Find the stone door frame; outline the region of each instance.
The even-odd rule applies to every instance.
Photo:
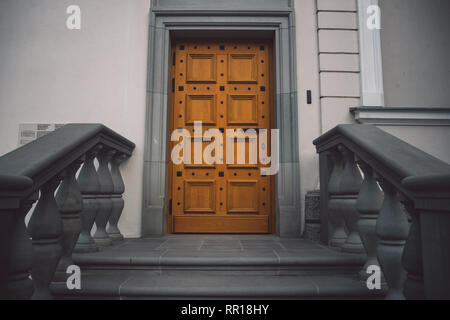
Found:
[[[233,1],[232,10],[214,7],[210,2],[206,1],[203,7],[195,6],[195,9],[164,7],[157,1],[153,1],[150,13],[147,88],[146,129],[145,136],[142,222],[142,235],[163,235],[167,233],[168,202],[168,169],[169,109],[169,97],[171,88],[170,73],[170,58],[171,34],[184,31],[199,32],[207,30],[234,31],[239,30],[248,33],[273,32],[274,64],[274,109],[275,125],[280,131],[280,169],[275,179],[275,206],[276,234],[285,237],[300,237],[302,222],[300,204],[299,142],[298,127],[295,21],[293,4],[289,2],[285,3],[278,0],[261,1],[266,7],[239,8],[239,5],[246,6],[245,1],[237,2]],[[267,2],[273,2],[273,7],[267,8]]]

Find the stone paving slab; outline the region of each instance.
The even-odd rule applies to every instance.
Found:
[[[356,275],[366,259],[365,255],[349,254],[303,239],[288,239],[270,235],[169,235],[162,237],[150,237],[139,239],[128,239],[118,244],[104,248],[100,252],[84,254],[74,254],[74,261],[82,267],[83,291],[76,293],[67,291],[62,284],[51,284],[60,297],[83,297],[121,299],[137,299],[192,298],[196,299],[221,298],[247,299],[256,298],[303,298],[307,299],[328,298],[378,298],[385,292],[368,292],[364,282],[360,281]]]
[[[61,284],[53,284],[51,289],[60,298],[70,298],[71,296],[116,299],[171,299],[175,298],[192,299],[317,299],[373,299],[382,298],[386,292],[386,287],[379,290],[369,290],[363,282],[353,276],[245,276],[228,275],[216,276],[194,274],[189,276],[181,275],[160,276],[149,273],[131,272],[116,273],[106,272],[100,275],[91,273],[84,276],[82,289],[77,291],[68,290]]]
[[[100,252],[81,254],[74,254],[74,260],[81,264],[97,264],[102,262],[106,264],[156,264],[160,265],[166,262],[172,262],[195,258],[206,263],[208,259],[216,261],[227,258],[229,260],[235,257],[237,261],[245,262],[245,259],[258,259],[263,256],[271,258],[270,263],[277,264],[308,263],[315,261],[319,263],[337,263],[362,264],[365,259],[365,255],[346,254],[303,239],[285,239],[270,235],[258,235],[254,239],[255,235],[232,235],[228,236],[222,235],[172,235],[156,238],[128,239],[118,244],[103,248]]]

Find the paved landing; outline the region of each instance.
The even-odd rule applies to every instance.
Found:
[[[65,283],[52,283],[52,290],[59,298],[70,299],[90,298],[123,299],[285,299],[368,299],[381,298],[385,294],[384,290],[373,291],[367,289],[365,282],[360,280],[358,274],[366,259],[365,255],[345,254],[317,243],[301,239],[288,239],[270,235],[170,235],[168,236],[126,240],[95,253],[83,254],[74,254],[74,260],[82,269],[82,290],[67,290]]]
[[[129,239],[115,245],[104,248],[100,252],[85,254],[74,254],[74,261],[86,267],[107,264],[124,267],[141,266],[189,266],[211,265],[216,266],[249,266],[253,265],[282,266],[296,265],[309,266],[360,267],[365,261],[365,255],[345,254],[309,240],[280,238],[272,235],[172,235],[168,236],[134,239]]]

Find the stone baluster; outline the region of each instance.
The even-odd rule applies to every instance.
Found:
[[[370,265],[379,265],[376,254],[376,250],[378,243],[378,239],[376,231],[376,224],[383,201],[383,194],[374,176],[372,168],[359,159],[358,163],[364,174],[364,178],[358,197],[356,207],[359,213],[358,228],[359,233],[367,255],[367,260],[363,268],[360,272],[361,279],[365,280],[368,278],[367,269]]]
[[[404,283],[403,293],[406,299],[417,300],[421,300],[425,299],[425,293],[423,271],[422,240],[421,236],[420,215],[419,211],[414,209],[413,204],[410,200],[405,199],[403,202],[405,208],[409,213],[411,217],[411,224],[408,237],[405,244],[402,257],[402,264],[407,273],[406,279]]]
[[[12,228],[14,224],[13,218],[17,210],[18,209],[8,208],[0,208],[0,300],[8,299],[9,295],[8,288],[8,283],[10,278],[9,269],[9,265],[11,261],[12,247],[11,239],[12,235]],[[13,207],[17,207],[14,204]]]
[[[63,174],[64,178],[56,194],[56,199],[63,223],[63,232],[61,240],[62,250],[62,256],[59,262],[55,276],[54,281],[59,282],[66,282],[68,275],[66,272],[68,267],[74,264],[72,257],[72,253],[79,236],[81,229],[80,213],[83,209],[83,201],[79,186],[75,176],[82,163],[82,160],[77,160],[66,169]]]
[[[37,201],[39,193],[37,192],[26,200],[22,201],[20,209],[13,211],[13,220],[11,228],[11,248],[9,257],[9,261],[8,272],[9,270],[7,295],[8,299],[19,300],[27,300],[31,298],[34,290],[33,282],[30,276],[33,260],[33,248],[25,223],[25,217],[31,208],[34,202]]]
[[[347,238],[347,232],[346,234],[344,219],[339,208],[339,200],[337,199],[339,191],[339,185],[343,171],[343,159],[341,154],[336,150],[331,150],[330,157],[333,164],[333,168],[330,177],[328,187],[329,199],[328,206],[329,218],[332,229],[332,234],[330,238],[329,245],[333,247],[341,247],[345,242]]]
[[[377,250],[377,255],[383,274],[388,285],[389,289],[386,299],[399,300],[404,299],[402,291],[406,275],[401,262],[403,250],[408,233],[409,226],[407,218],[400,203],[398,193],[396,189],[391,183],[380,177],[380,185],[384,192],[384,199],[377,222],[376,229],[379,240]]]
[[[343,160],[343,169],[339,186],[339,193],[338,198],[339,204],[339,208],[346,224],[348,232],[348,236],[341,248],[343,252],[356,253],[364,253],[364,248],[359,235],[357,223],[359,218],[359,214],[356,208],[356,204],[362,181],[362,177],[360,172],[356,165],[353,153],[342,145],[338,145],[338,151],[342,154]]]
[[[109,167],[108,165],[116,151],[111,149],[103,149],[97,157],[99,162],[99,167],[97,171],[100,185],[100,193],[97,195],[99,206],[95,223],[97,228],[94,237],[94,241],[100,246],[107,246],[113,244],[111,239],[106,231],[106,227],[112,211],[113,206],[112,195],[114,191],[114,187]]]
[[[94,160],[102,147],[99,145],[86,153],[84,163],[77,180],[82,195],[83,203],[83,210],[80,215],[81,221],[81,232],[75,247],[74,251],[81,253],[94,252],[99,250],[91,235],[91,231],[96,217],[97,216],[98,206],[97,196],[100,191],[100,186],[96,169],[95,170]]]
[[[112,202],[113,206],[108,225],[107,232],[112,241],[119,241],[123,240],[123,236],[120,231],[118,227],[118,222],[122,213],[124,206],[124,201],[121,195],[124,193],[125,189],[124,183],[121,174],[120,170],[120,166],[128,157],[124,154],[116,154],[112,159],[110,163],[111,169],[111,175],[114,187],[114,190],[112,196]]]
[[[60,182],[61,178],[59,175],[54,177],[43,185],[40,190],[41,195],[29,222],[28,227],[28,232],[32,239],[34,254],[34,260],[31,274],[35,288],[32,298],[37,300],[46,299],[52,299],[53,297],[49,289],[49,285],[54,276],[62,251],[60,240],[62,233],[62,222],[58,207],[55,198],[54,193]]]

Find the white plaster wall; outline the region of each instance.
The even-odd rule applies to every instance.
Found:
[[[132,158],[123,165],[123,175],[126,186],[124,211],[119,226],[126,237],[136,237],[140,235],[141,218],[142,180],[146,89],[146,71],[149,0],[38,0],[1,0],[0,8],[0,156],[16,148],[19,123],[66,123],[71,122],[102,123],[136,143],[137,147]],[[71,31],[66,28],[66,7],[72,4],[80,5],[82,12],[82,29]]]
[[[146,75],[149,0],[76,0],[82,11],[82,30],[70,32],[65,25],[67,6],[74,3],[70,0],[1,0],[0,8],[0,155],[17,148],[18,123],[34,123],[101,122],[133,141],[137,146],[133,156],[123,167],[123,174],[126,185],[124,213],[120,222],[120,227],[126,237],[140,236],[141,224],[142,180],[145,117]],[[359,105],[359,70],[355,31],[356,6],[354,0],[337,1],[325,0],[294,0],[296,20],[296,39],[298,86],[300,180],[303,213],[305,192],[316,189],[319,181],[318,158],[312,140],[337,124],[354,122],[347,108]],[[397,127],[386,130],[408,141],[430,147],[430,153],[443,158],[439,150],[444,150],[446,146],[432,144],[425,132],[423,136],[412,135],[410,131]],[[306,90],[312,90],[312,104],[306,104]],[[333,33],[329,28],[343,29]]]
[[[381,40],[385,101],[386,106],[397,106],[446,107],[450,105],[450,92],[449,88],[450,68],[449,54],[450,50],[450,38],[449,34],[450,26],[450,1],[446,0],[378,0],[382,11],[381,18]]]
[[[385,100],[386,106],[427,107],[450,107],[450,100],[449,80],[450,76],[450,38],[449,34],[450,26],[450,0],[379,0],[381,11],[381,48],[383,63],[383,76]],[[382,129],[417,147],[422,150],[450,164],[450,149],[449,145],[450,133],[450,126],[378,126]]]
[[[75,3],[82,9],[82,30],[69,31],[64,24],[67,18],[66,9],[74,1],[58,0],[5,0],[0,3],[0,102],[0,155],[17,148],[18,123],[38,123],[101,122],[136,143],[137,147],[132,158],[124,164],[122,171],[126,186],[124,212],[119,225],[126,237],[140,236],[141,224],[142,180],[144,136],[148,13],[150,1],[144,0],[79,0]],[[318,160],[312,140],[321,134],[317,43],[316,0],[295,0],[297,28],[298,82],[301,183],[302,200],[307,191],[315,189],[318,183]],[[306,105],[306,92],[312,89],[313,101],[311,105]]]
[[[441,160],[449,164],[450,164],[450,130],[448,126],[388,126],[380,125],[379,128],[395,136]]]

